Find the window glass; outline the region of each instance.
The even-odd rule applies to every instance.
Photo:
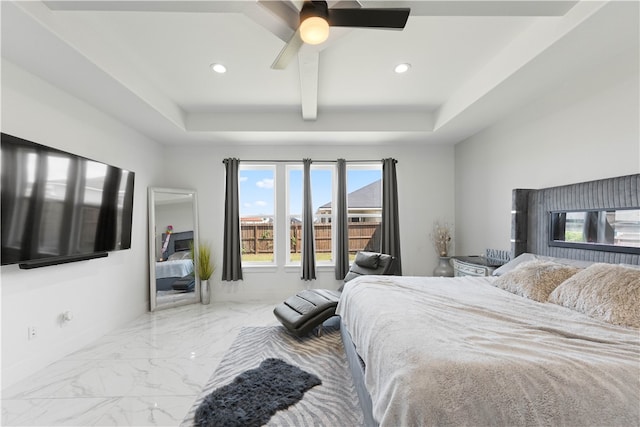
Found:
[[[274,205],[275,197],[275,167],[271,165],[241,165],[239,172],[239,201],[241,233],[242,264],[261,263],[275,263],[275,254],[276,218]]]
[[[347,193],[349,244],[349,255],[351,262],[355,257],[356,252],[363,250],[376,252],[380,252],[380,234],[382,211],[382,172],[381,165],[370,164],[366,165],[353,164],[347,166]]]

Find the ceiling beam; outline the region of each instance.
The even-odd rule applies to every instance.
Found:
[[[434,124],[433,116],[430,112],[422,109],[394,108],[384,109],[368,109],[359,107],[355,109],[327,109],[314,121],[301,121],[298,115],[289,109],[277,110],[271,108],[255,112],[221,111],[206,113],[188,113],[186,121],[186,132],[300,132],[304,131],[321,132],[432,132]]]
[[[46,0],[42,2],[50,9],[57,11],[98,11],[111,12],[115,11],[132,12],[174,12],[197,13],[241,13],[247,5],[247,2],[230,0],[210,1],[187,0],[183,1],[149,1],[129,0],[125,1],[103,0]]]
[[[317,120],[318,91],[319,69],[319,51],[299,52],[298,59],[300,79],[302,116],[304,120]]]

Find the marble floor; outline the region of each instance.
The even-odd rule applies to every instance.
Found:
[[[176,426],[180,423],[242,327],[278,324],[272,313],[273,304],[240,304],[226,303],[205,305],[195,304],[144,314],[127,326],[106,335],[91,345],[67,356],[20,382],[2,391],[2,426]]]

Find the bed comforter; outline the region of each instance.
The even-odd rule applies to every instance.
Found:
[[[187,275],[193,272],[193,263],[191,259],[185,259],[183,260],[175,260],[159,262],[156,262],[156,279],[175,277],[182,277]]]
[[[372,398],[374,418],[383,426],[464,425],[551,425],[640,426],[640,331],[611,325],[550,303],[539,303],[491,286],[492,277],[423,278],[419,277],[363,276],[346,283],[337,311],[354,341],[358,353],[366,364],[365,384]]]

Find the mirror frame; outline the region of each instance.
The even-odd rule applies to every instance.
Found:
[[[630,208],[614,208],[592,209],[564,210],[549,211],[549,237],[548,246],[557,247],[581,249],[630,254],[640,254],[640,247],[602,243],[592,242],[574,242],[555,239],[555,230],[556,218],[562,214],[580,212],[612,212],[626,210],[640,210],[639,206]]]
[[[148,234],[149,266],[150,311],[154,311],[189,304],[199,303],[201,299],[200,294],[200,280],[196,267],[199,254],[197,248],[199,248],[198,214],[197,191],[190,189],[182,189],[155,187],[148,187]],[[166,193],[180,195],[192,195],[193,223],[194,264],[195,286],[193,298],[186,298],[174,302],[159,304],[157,302],[156,275],[155,271],[156,257],[156,193]]]

